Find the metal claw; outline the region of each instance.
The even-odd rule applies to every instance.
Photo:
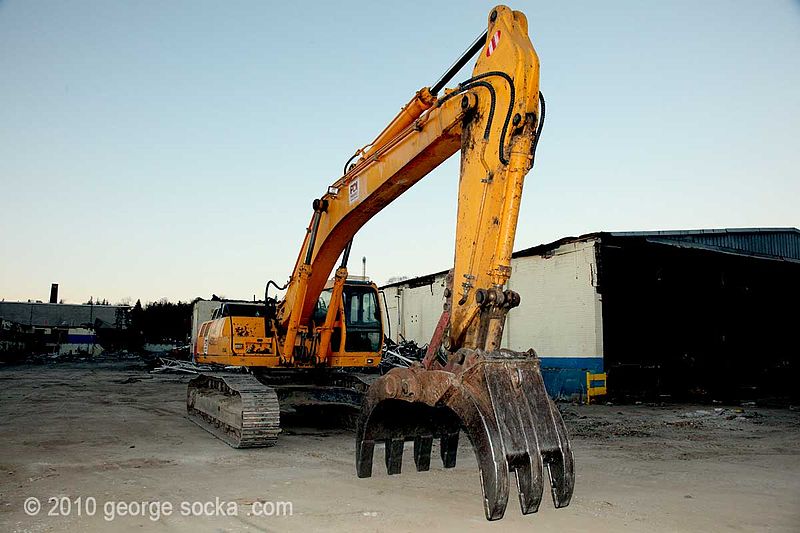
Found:
[[[386,441],[385,448],[385,461],[388,475],[400,474],[401,472],[404,446],[404,439],[402,438],[393,438]]]
[[[394,369],[373,384],[365,399],[357,434],[357,470],[359,477],[370,477],[375,441],[386,441],[386,463],[389,474],[400,473],[404,440],[414,440],[414,461],[418,471],[428,471],[433,438],[439,438],[442,461],[446,469],[455,466],[460,428],[468,435],[479,465],[486,519],[494,521],[503,517],[509,496],[509,473],[515,474],[522,514],[536,513],[541,503],[544,487],[543,469],[547,468],[554,505],[558,508],[568,505],[574,489],[574,469],[573,458],[563,421],[555,405],[547,395],[537,359],[532,352],[525,354],[504,350],[485,352],[475,350],[455,372],[423,369],[419,367]]]
[[[440,440],[440,453],[444,468],[454,468],[456,464],[459,436],[459,432],[452,433],[442,436]]]
[[[430,458],[432,449],[433,437],[432,435],[421,435],[414,438],[414,458],[417,471],[428,471],[430,468]]]

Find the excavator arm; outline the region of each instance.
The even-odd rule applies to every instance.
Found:
[[[430,108],[436,101],[423,89],[404,109],[400,123],[404,125],[394,137],[384,140],[380,137],[372,146],[372,150],[346,174],[329,187],[327,192],[313,203],[314,210],[310,224],[283,300],[278,308],[278,322],[287,329],[282,351],[285,358],[302,346],[298,334],[308,322],[321,292],[338,259],[360,228],[376,214],[460,148],[463,118],[469,109],[463,109],[458,99]],[[423,108],[421,95],[426,93],[430,99],[429,112],[422,114],[404,112],[410,108]]]
[[[479,304],[474,295],[486,296],[479,289],[502,288],[510,276],[510,261],[524,178],[532,164],[539,100],[539,62],[527,33],[527,22],[523,14],[501,6],[493,10],[489,28],[476,42],[485,50],[479,57],[471,78],[437,98],[441,83],[421,89],[371,144],[356,153],[361,158],[313,204],[313,214],[278,314],[279,323],[286,329],[283,353],[289,357],[299,328],[307,324],[322,290],[338,259],[361,227],[376,214],[441,163],[461,149],[462,155],[454,272],[458,305],[453,309],[449,322],[452,346],[463,344],[468,332],[475,338],[479,327],[474,321]]]
[[[356,459],[358,476],[370,477],[375,443],[385,443],[385,463],[390,474],[400,473],[404,443],[412,440],[417,470],[428,470],[434,439],[438,440],[444,467],[454,467],[460,431],[466,431],[479,463],[487,520],[502,518],[509,494],[509,473],[515,472],[522,513],[536,512],[542,497],[545,469],[556,508],[569,504],[574,484],[572,453],[561,416],[546,392],[535,352],[518,353],[500,348],[506,314],[520,303],[520,296],[504,287],[511,275],[511,259],[524,179],[531,167],[543,119],[543,104],[539,90],[539,60],[529,38],[527,20],[523,14],[500,5],[490,12],[487,30],[438,83],[420,90],[371,144],[356,152],[341,176],[313,205],[313,215],[285,294],[277,312],[279,354],[287,366],[311,350],[317,362],[325,362],[345,279],[349,246],[358,230],[373,216],[456,152],[461,151],[455,254],[442,315],[422,365],[392,370],[372,385],[366,395],[357,433]],[[331,302],[324,324],[313,324],[311,313],[339,257],[344,258],[336,272]],[[443,91],[444,85],[475,53],[479,54],[471,77],[454,88]],[[446,356],[447,364],[437,363],[440,353]]]

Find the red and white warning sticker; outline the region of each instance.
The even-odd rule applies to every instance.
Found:
[[[497,30],[496,32],[489,41],[487,48],[486,54],[487,58],[491,56],[498,46],[500,41],[501,31]]]

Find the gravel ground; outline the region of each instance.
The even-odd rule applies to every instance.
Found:
[[[452,530],[521,531],[800,531],[800,413],[792,410],[714,405],[561,406],[573,440],[577,474],[575,497],[568,508],[556,511],[546,499],[537,515],[521,517],[513,493],[504,520],[489,524],[483,517],[477,468],[467,442],[461,449],[457,468],[445,472],[434,458],[431,472],[415,473],[409,449],[404,474],[390,477],[380,470],[377,454],[374,478],[358,480],[354,473],[354,437],[352,432],[327,420],[290,417],[276,448],[234,451],[187,420],[183,411],[187,375],[152,375],[130,363],[68,364],[0,367],[0,531],[296,531],[319,530],[364,531],[448,531]],[[32,496],[40,500],[43,509],[33,517],[24,513],[24,501]]]

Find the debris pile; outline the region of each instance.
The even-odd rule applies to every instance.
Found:
[[[163,357],[159,357],[160,365],[153,369],[150,373],[177,373],[198,374],[198,373],[211,370],[211,365],[198,364],[188,361]]]
[[[427,350],[427,344],[420,346],[413,340],[407,340],[401,336],[401,342],[396,342],[385,336],[382,355],[382,359],[380,365],[381,373],[385,373],[392,368],[399,367],[408,367],[416,363],[421,362],[424,357]]]
[[[701,419],[719,417],[729,420],[743,421],[747,419],[754,419],[761,418],[763,415],[755,411],[747,411],[741,408],[715,408],[712,410],[700,409],[679,414],[678,416],[682,418],[697,419]]]
[[[143,360],[138,353],[123,350],[119,351],[103,351],[97,354],[82,352],[50,353],[40,353],[20,354],[12,361],[17,364],[38,364],[71,363],[82,363],[86,362],[97,363],[103,363],[124,361],[133,362],[142,362]]]

